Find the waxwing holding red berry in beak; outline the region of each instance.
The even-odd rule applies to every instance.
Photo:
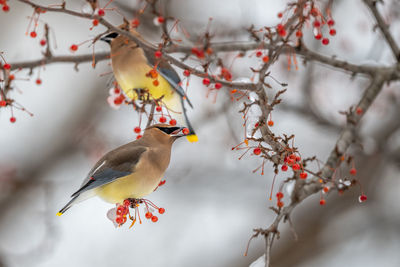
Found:
[[[133,41],[122,35],[113,32],[99,39],[110,44],[111,48],[111,59],[114,76],[119,85],[129,99],[138,99],[137,89],[147,89],[153,99],[157,99],[162,98],[162,102],[166,107],[178,121],[178,123],[185,123],[189,129],[190,133],[186,138],[191,142],[197,142],[198,139],[190,122],[186,113],[185,102],[191,107],[193,107],[181,85],[181,80],[179,76],[169,63],[163,58],[161,51],[150,51],[142,48]],[[130,29],[131,34],[142,40],[142,38],[134,29]],[[119,27],[126,30],[127,26],[124,24]],[[165,122],[160,120],[161,124]]]
[[[122,203],[126,199],[139,199],[149,194],[155,190],[159,184],[170,162],[171,148],[174,141],[180,137],[185,136],[190,132],[187,128],[178,127],[165,124],[156,124],[145,129],[143,136],[139,139],[110,151],[97,162],[89,173],[79,189],[71,197],[73,198],[57,213],[58,217],[73,205],[93,196],[98,196],[110,203]]]

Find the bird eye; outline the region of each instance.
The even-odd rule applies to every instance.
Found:
[[[168,134],[168,135],[177,130],[181,128],[178,127],[156,127],[165,133]]]

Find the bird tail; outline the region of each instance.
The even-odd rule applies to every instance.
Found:
[[[71,207],[79,196],[80,195],[78,195],[74,197],[57,213],[57,216],[60,216],[64,214],[65,212],[66,211]]]
[[[72,198],[57,214],[57,216],[60,216],[64,214],[71,206],[81,202],[85,200],[94,196],[95,195],[95,191],[93,190],[89,190],[76,195],[72,197]]]
[[[186,137],[189,142],[197,142],[198,140],[198,138],[188,118],[186,111],[186,109],[184,101],[185,101],[183,97],[180,97],[182,107],[182,111],[188,128],[189,129],[189,133]]]

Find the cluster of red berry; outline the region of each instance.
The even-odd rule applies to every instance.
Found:
[[[320,9],[316,5],[311,6],[307,4],[303,9],[303,15],[300,20],[298,26],[299,27],[295,34],[297,38],[301,38],[303,35],[302,29],[305,21],[309,22],[312,26],[315,40],[321,40],[322,45],[328,45],[331,40],[323,35],[323,27],[326,26],[328,27],[328,32],[330,36],[336,36],[336,29],[334,28],[335,22],[332,18],[329,9],[327,11],[327,18],[325,18]],[[277,25],[276,30],[279,36],[284,37],[288,34],[285,28],[285,24],[283,22]],[[283,12],[278,12],[278,18],[283,18]]]
[[[203,84],[208,87],[209,86],[211,82],[209,78],[204,78],[202,81]],[[214,88],[217,90],[218,90],[222,88],[222,84],[218,82],[214,84]]]
[[[306,179],[308,175],[307,174],[304,170],[303,166],[301,162],[301,158],[300,156],[293,153],[284,158],[284,163],[281,167],[281,170],[285,172],[288,170],[288,166],[292,167],[293,172],[294,171],[298,171],[301,170],[299,177],[302,179]]]
[[[151,212],[155,209],[160,214],[164,214],[166,209],[158,207],[150,201],[146,199],[139,199],[135,200],[131,199],[125,199],[122,205],[118,204],[116,211],[115,222],[119,225],[117,226],[121,226],[126,223],[128,216],[132,221],[132,227],[138,218],[140,224],[141,222],[139,210],[139,204],[144,203],[145,207],[145,218],[150,220],[153,222],[158,222],[158,217]],[[131,216],[129,209],[133,208],[135,212],[133,216]]]
[[[123,204],[124,205],[118,205],[117,209],[116,210],[116,215],[115,222],[119,225],[120,225],[124,224],[127,220],[127,216],[129,212],[130,202],[129,200],[125,200]]]
[[[284,196],[285,195],[281,192],[278,192],[276,195],[277,201],[277,205],[280,209],[281,208],[284,206],[284,202],[283,204],[282,200]]]
[[[146,77],[148,77],[152,79],[153,79],[152,85],[153,84],[156,88],[159,84],[158,75],[158,73],[155,69],[151,69],[146,75]],[[157,51],[155,52],[155,57],[157,58],[161,58],[162,54],[161,51]],[[157,52],[158,52],[160,53],[158,54]]]
[[[167,118],[168,117],[164,116],[162,107],[161,105],[157,105],[155,109],[156,112],[161,113],[161,115],[159,119],[159,122],[161,123],[165,123],[167,122]],[[175,126],[177,123],[177,121],[175,119],[171,118],[169,122],[169,123],[171,126]]]
[[[0,0],[0,5],[2,5],[2,9],[4,12],[8,12],[10,9],[9,5],[8,5],[6,0]]]
[[[109,90],[109,96],[107,99],[107,101],[112,108],[117,109],[124,103],[125,97],[120,88],[116,85],[114,87]]]

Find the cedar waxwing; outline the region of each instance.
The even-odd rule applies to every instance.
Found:
[[[111,48],[111,55],[112,67],[115,78],[119,85],[127,96],[131,99],[138,98],[135,89],[147,89],[153,98],[157,98],[163,97],[162,100],[170,110],[177,112],[182,112],[190,133],[186,138],[191,142],[196,142],[198,139],[187,117],[185,105],[185,100],[192,108],[192,105],[183,89],[180,85],[181,81],[179,76],[169,63],[163,59],[157,59],[153,52],[149,52],[141,48],[134,42],[125,37],[113,32],[100,39],[110,44]],[[129,31],[140,39],[142,37],[134,30]],[[150,76],[152,70],[156,73]]]
[[[168,166],[170,161],[171,147],[175,140],[185,135],[182,127],[171,126],[166,124],[156,124],[147,128],[141,138],[117,148],[109,152],[105,155],[95,164],[78,190],[71,195],[72,199],[56,214],[60,216],[74,204],[96,195],[108,202],[113,203],[122,203],[125,199],[132,198],[141,198],[149,194],[155,190]]]

